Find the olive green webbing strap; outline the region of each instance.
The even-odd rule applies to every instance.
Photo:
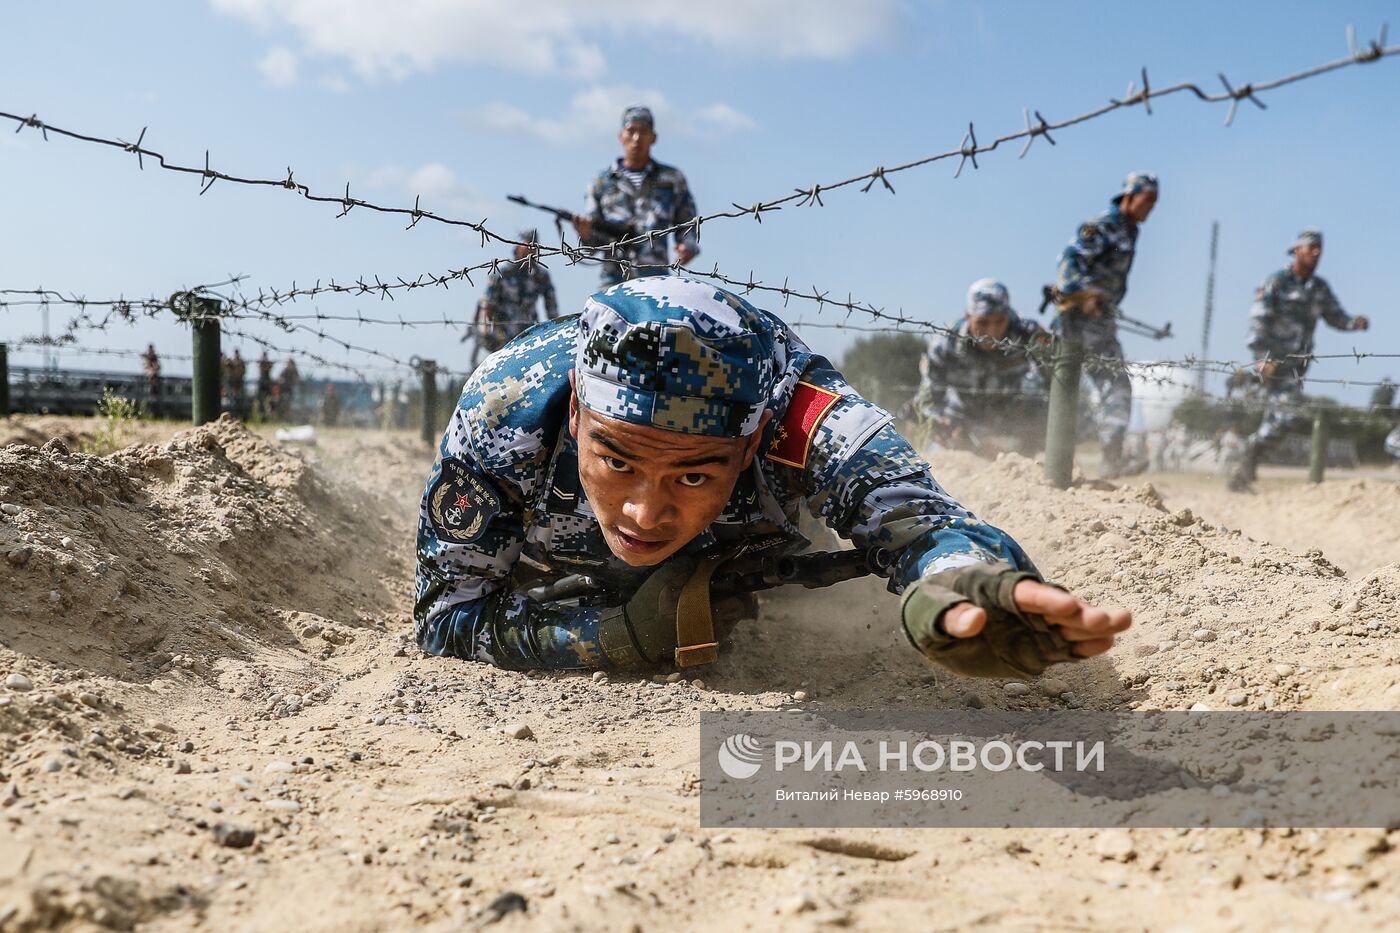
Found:
[[[677,647],[674,656],[676,666],[682,668],[714,663],[717,659],[718,647],[711,610],[710,589],[711,579],[719,566],[734,555],[731,553],[704,559],[684,585],[679,596],[676,614]]]

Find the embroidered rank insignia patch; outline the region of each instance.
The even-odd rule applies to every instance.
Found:
[[[767,455],[768,459],[798,468],[805,468],[810,454],[812,439],[818,426],[831,409],[841,399],[840,395],[804,382],[799,382],[781,422],[775,430]]]
[[[441,540],[454,543],[469,543],[477,540],[483,535],[488,523],[502,509],[499,497],[482,479],[475,469],[454,457],[442,461],[440,474],[428,498],[429,518],[434,531]]]

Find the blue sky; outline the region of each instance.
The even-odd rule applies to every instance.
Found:
[[[508,192],[577,207],[592,176],[616,155],[616,117],[623,104],[645,100],[658,110],[657,158],[684,170],[704,213],[955,147],[970,119],[985,140],[1019,128],[1023,106],[1060,120],[1121,94],[1145,64],[1155,87],[1190,79],[1213,90],[1221,70],[1236,84],[1279,76],[1344,55],[1347,24],[1373,37],[1394,3],[972,3],[917,0],[599,3],[417,0],[224,0],[119,4],[52,2],[4,6],[0,108],[94,134],[132,139],[147,125],[146,144],[187,165],[210,161],[229,173],[280,178],[289,166],[314,190],[410,207],[416,194],[426,207],[510,233],[539,219],[503,200]],[[1400,317],[1390,276],[1400,238],[1400,196],[1393,167],[1400,141],[1400,60],[1388,59],[1271,92],[1223,128],[1225,108],[1178,96],[1065,130],[1018,161],[1014,145],[983,156],[957,180],[948,161],[895,176],[896,195],[847,189],[824,198],[827,206],[705,225],[701,267],[827,289],[928,320],[952,321],[971,280],[1000,277],[1023,313],[1034,315],[1039,285],[1052,279],[1057,254],[1080,223],[1103,208],[1129,169],[1160,174],[1163,198],[1142,234],[1125,310],[1139,318],[1173,322],[1180,337],[1161,344],[1125,337],[1129,357],[1176,358],[1198,350],[1210,221],[1222,223],[1213,357],[1244,358],[1245,319],[1254,286],[1285,262],[1284,250],[1299,227],[1317,226],[1327,234],[1321,270],[1348,309],[1373,318],[1369,335],[1322,333],[1318,351],[1400,351]],[[250,287],[440,272],[503,254],[463,231],[354,211],[347,218],[279,191],[218,184],[200,198],[197,179],[136,167],[132,157],[80,143],[0,132],[0,196],[7,210],[0,246],[0,286],[137,297],[244,273]],[[297,310],[432,317],[469,315],[482,281],[380,301],[328,296]],[[368,330],[345,325],[327,330],[404,358],[418,353],[453,365],[465,348],[441,328]],[[169,321],[85,336],[84,343],[188,353],[188,334]],[[1400,375],[1400,359],[1318,365],[1314,375],[1361,379]],[[597,280],[592,268],[554,267],[562,306],[576,309]],[[37,308],[0,309],[0,341],[38,333]],[[837,357],[852,334],[809,329],[808,342]],[[314,338],[249,328],[285,346],[318,349]],[[793,301],[788,319],[840,320]],[[373,366],[373,361],[322,344],[322,355]],[[124,365],[67,353],[64,365]],[[1367,389],[1330,390],[1330,395],[1362,402]]]

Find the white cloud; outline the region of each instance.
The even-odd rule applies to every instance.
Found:
[[[483,128],[499,134],[560,145],[587,139],[609,138],[618,131],[620,114],[628,106],[640,104],[651,108],[655,116],[658,136],[728,135],[753,129],[755,125],[752,119],[728,104],[714,103],[693,112],[679,110],[659,91],[640,89],[630,85],[598,85],[575,93],[566,112],[553,116],[536,116],[514,104],[502,102],[492,103],[470,115],[467,121],[471,128]]]
[[[384,191],[411,200],[421,196],[420,207],[425,210],[451,216],[479,216],[484,214],[488,204],[478,191],[459,179],[452,169],[440,162],[431,162],[414,169],[396,165],[381,166],[365,172],[352,171],[352,195],[356,188],[362,187],[373,192]]]
[[[274,46],[257,64],[258,70],[271,85],[283,87],[293,85],[297,82],[299,61],[295,53],[282,46]]]
[[[362,80],[398,80],[448,62],[507,69],[530,74],[560,74],[593,81],[605,73],[607,60],[599,40],[684,40],[724,54],[777,58],[843,59],[865,50],[893,32],[900,18],[901,0],[714,0],[702,4],[691,0],[590,0],[533,0],[526,6],[515,0],[209,0],[215,9],[269,32],[290,30],[301,40],[301,55],[344,60]]]

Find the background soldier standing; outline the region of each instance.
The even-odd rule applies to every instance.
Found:
[[[1286,434],[1310,422],[1311,418],[1304,408],[1302,387],[1314,344],[1315,327],[1319,318],[1338,331],[1368,330],[1369,322],[1365,316],[1351,316],[1343,310],[1326,281],[1314,274],[1322,252],[1322,234],[1316,230],[1303,230],[1289,251],[1293,258],[1291,265],[1269,276],[1257,290],[1250,314],[1249,349],[1256,359],[1255,369],[1261,380],[1265,403],[1263,418],[1257,431],[1248,439],[1238,465],[1227,480],[1230,490],[1243,491],[1256,477],[1259,457]]]
[[[1059,313],[1052,329],[1082,345],[1086,360],[1084,369],[1092,387],[1091,402],[1103,451],[1102,477],[1111,478],[1131,470],[1123,457],[1123,442],[1131,418],[1132,386],[1125,370],[1118,366],[1095,364],[1094,357],[1123,361],[1123,352],[1117,336],[1116,313],[1127,291],[1127,279],[1134,257],[1139,225],[1145,222],[1157,202],[1159,186],[1156,176],[1145,171],[1128,174],[1122,189],[1105,212],[1080,226],[1077,235],[1063,251],[1058,268],[1057,302]]]
[[[160,393],[161,364],[153,343],[150,343],[142,356],[143,371],[147,384],[148,394],[152,402],[152,412],[156,410]]]
[[[920,359],[921,385],[914,401],[916,412],[934,422],[935,431],[946,445],[984,452],[978,438],[984,431],[1014,436],[1017,450],[1033,450],[1039,441],[1035,428],[1044,433],[1045,376],[1028,352],[1049,340],[1048,334],[1037,323],[1021,318],[1011,307],[1006,286],[990,277],[973,283],[968,293],[964,319],[956,324],[953,333],[930,338],[926,354]]]
[[[246,400],[246,364],[238,349],[234,349],[232,356],[224,361],[224,369],[225,383],[228,391],[230,409],[236,417],[243,418],[246,414],[245,408]]]
[[[258,406],[260,417],[267,419],[272,418],[274,414],[272,400],[274,384],[273,375],[273,363],[270,359],[265,348],[257,361],[258,369],[258,376],[256,390],[256,402]]]
[[[632,236],[685,223],[696,217],[696,207],[685,178],[679,169],[650,160],[650,150],[657,139],[652,112],[647,107],[635,106],[624,110],[619,138],[625,153],[595,179],[587,194],[585,214],[574,216],[573,223],[583,246],[606,246],[611,239],[594,231],[595,220],[632,226]],[[613,262],[602,264],[602,288],[633,277],[670,274],[666,237],[660,237],[626,246],[621,259],[651,268],[636,269]],[[677,260],[684,266],[700,254],[694,229],[674,232]]]
[[[291,420],[296,392],[300,382],[299,372],[293,359],[288,357],[278,379],[279,396],[278,401],[278,414],[284,420]]]

